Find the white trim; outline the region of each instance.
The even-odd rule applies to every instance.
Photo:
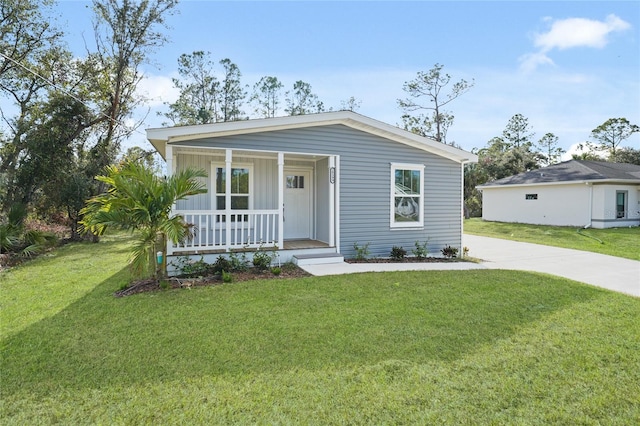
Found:
[[[336,182],[336,160],[335,156],[331,156],[328,163],[329,171],[329,196],[329,224],[328,222],[329,230],[329,246],[335,246],[335,235],[334,231],[335,221],[335,204]],[[331,181],[332,169],[333,171],[333,182]]]
[[[231,211],[231,185],[232,163],[232,149],[226,149],[225,152],[225,212],[226,222],[225,220],[226,235],[227,237],[231,235],[232,228],[232,224],[230,219]],[[226,250],[229,251],[230,249],[230,239],[226,237]],[[218,211],[217,200],[216,200],[216,204],[214,204]],[[214,190],[217,195],[216,189],[214,186]]]
[[[147,138],[164,158],[167,144],[178,142],[183,142],[206,138],[213,138],[225,136],[291,129],[333,125],[340,124],[429,152],[460,163],[467,162],[477,162],[478,158],[476,155],[426,137],[420,136],[405,130],[350,111],[338,111],[325,113],[227,122],[202,125],[147,129]]]
[[[167,145],[166,150],[166,172],[168,177],[173,176],[174,172],[174,168],[176,163],[176,159],[173,153],[172,147]],[[166,241],[166,251],[168,256],[173,254],[173,245],[170,241]],[[174,203],[171,208],[171,216],[175,215],[176,203]]]
[[[595,179],[593,180],[577,180],[573,181],[569,180],[562,181],[530,183],[510,184],[493,184],[489,183],[476,186],[476,189],[482,190],[486,189],[503,188],[529,187],[534,186],[542,186],[565,185],[588,184],[592,185],[607,184],[640,185],[640,181],[636,180],[610,179]]]
[[[278,169],[278,212],[279,210],[278,219],[278,245],[280,249],[284,249],[284,153],[279,151],[277,155]]]
[[[230,169],[249,169],[249,179],[248,198],[248,210],[252,210],[254,203],[254,163],[236,163],[232,161],[223,163],[213,160],[211,162],[211,192],[212,198],[211,202],[212,210],[219,210],[219,206],[217,204],[217,196],[221,196],[223,194],[217,192],[216,179],[217,179],[216,172],[218,168],[225,169],[225,204],[230,207],[230,200],[226,198],[227,196],[231,197],[236,195],[241,196],[244,194],[235,194],[231,193],[231,180],[226,178],[232,173],[226,169],[228,163],[230,165]]]
[[[333,232],[335,233],[335,242],[336,252],[340,254],[341,246],[341,237],[340,218],[341,214],[340,187],[340,175],[341,177],[340,168],[340,156],[336,154],[335,159],[335,165],[336,169],[335,174],[335,206],[334,210],[335,214],[334,224],[334,228]]]
[[[397,163],[390,163],[390,228],[394,229],[399,228],[422,228],[424,225],[424,175],[425,164]],[[395,172],[398,170],[407,170],[418,171],[420,174],[420,192],[418,196],[420,201],[418,204],[419,214],[418,221],[410,222],[398,222],[395,220],[396,212],[395,200],[397,195],[396,193]],[[417,196],[414,195],[406,198],[414,198]]]
[[[300,160],[314,163],[331,156],[333,154],[307,151],[303,152],[289,151],[277,151],[249,148],[240,148],[238,149],[232,148],[237,156],[242,157],[249,157],[257,159],[265,159],[276,160],[278,152],[282,152],[285,156],[294,157],[293,160]],[[167,148],[172,146],[174,155],[207,155],[213,157],[225,158],[226,147],[214,146],[197,146],[193,145],[187,146],[168,144]],[[238,152],[246,153],[248,155],[238,155]]]

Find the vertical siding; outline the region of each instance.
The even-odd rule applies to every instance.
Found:
[[[278,173],[277,160],[261,158],[233,157],[233,164],[248,164],[253,166],[253,174],[251,178],[253,183],[253,209],[277,209]],[[187,200],[182,200],[177,203],[177,210],[210,210],[214,208],[213,197],[215,196],[214,175],[214,166],[224,166],[224,157],[201,154],[177,154],[178,171],[183,170],[189,167],[202,169],[207,172],[208,177],[200,180],[206,183],[207,193],[191,197]]]
[[[429,249],[433,254],[446,245],[461,247],[462,184],[461,179],[461,164],[430,153],[341,125],[334,125],[206,139],[177,145],[221,147],[307,153],[322,155],[340,155],[340,206],[341,252],[348,257],[354,256],[353,243],[370,244],[369,248],[373,256],[388,256],[393,246],[403,246],[409,253],[416,241],[429,241]],[[391,175],[391,162],[401,163],[424,164],[424,205],[425,219],[423,228],[390,229]],[[318,175],[317,183],[325,180]],[[322,226],[318,220],[318,230]],[[315,172],[320,173],[321,166]]]
[[[207,193],[194,196],[186,200],[181,200],[177,202],[176,208],[180,210],[210,210],[214,208],[212,205],[212,174],[211,165],[212,157],[208,156],[193,154],[181,154],[177,156],[176,167],[177,172],[192,168],[204,170],[208,176],[207,178],[199,178],[199,180],[206,184]],[[224,158],[221,159],[224,163]]]

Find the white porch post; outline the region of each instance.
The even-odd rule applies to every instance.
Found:
[[[173,154],[173,148],[168,142],[165,146],[166,172],[167,176],[171,177],[174,173],[174,169],[175,161]],[[173,254],[174,250],[173,243],[167,240],[166,243],[166,250],[167,256]],[[174,204],[171,210],[171,215],[173,217],[176,205]]]
[[[335,235],[335,241],[334,241],[337,253],[340,253],[341,249],[340,244],[340,187],[340,159],[339,155],[334,157],[335,165],[335,182],[333,186],[334,190],[334,196],[332,199],[335,204],[333,209],[334,215],[334,226],[333,235]]]
[[[167,171],[167,176],[172,176],[174,173],[175,160],[173,152],[173,148],[171,145],[167,144],[165,148],[166,167]]]
[[[225,218],[225,247],[226,251],[230,251],[231,247],[231,236],[232,232],[231,213],[231,190],[232,186],[231,184],[232,162],[232,149],[226,149],[225,152]]]
[[[278,211],[279,209],[278,218],[278,247],[281,251],[284,247],[284,242],[283,244],[284,236],[284,152],[278,152]]]
[[[329,238],[329,245],[333,247],[335,244],[335,197],[336,175],[336,165],[335,156],[331,156],[329,159],[329,231],[330,229]]]

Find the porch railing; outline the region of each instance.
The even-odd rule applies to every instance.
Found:
[[[236,210],[229,214],[225,211],[181,210],[177,210],[173,213],[181,215],[185,221],[193,226],[193,237],[178,244],[169,244],[168,251],[169,255],[176,253],[185,252],[213,250],[226,250],[248,248],[271,247],[280,245],[278,228],[279,224],[278,218],[279,214],[278,210]]]

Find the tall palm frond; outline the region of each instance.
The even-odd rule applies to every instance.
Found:
[[[135,275],[142,276],[148,273],[153,266],[156,250],[161,249],[164,254],[166,241],[177,243],[189,237],[191,228],[181,216],[170,216],[175,202],[189,196],[208,192],[206,186],[200,178],[206,178],[207,174],[202,170],[187,169],[167,178],[155,175],[152,170],[142,164],[134,162],[127,162],[121,165],[107,167],[107,174],[96,178],[108,186],[107,192],[88,200],[85,207],[81,212],[84,216],[81,224],[85,230],[101,234],[105,232],[107,228],[112,227],[138,232],[137,242],[132,253],[130,264]]]

